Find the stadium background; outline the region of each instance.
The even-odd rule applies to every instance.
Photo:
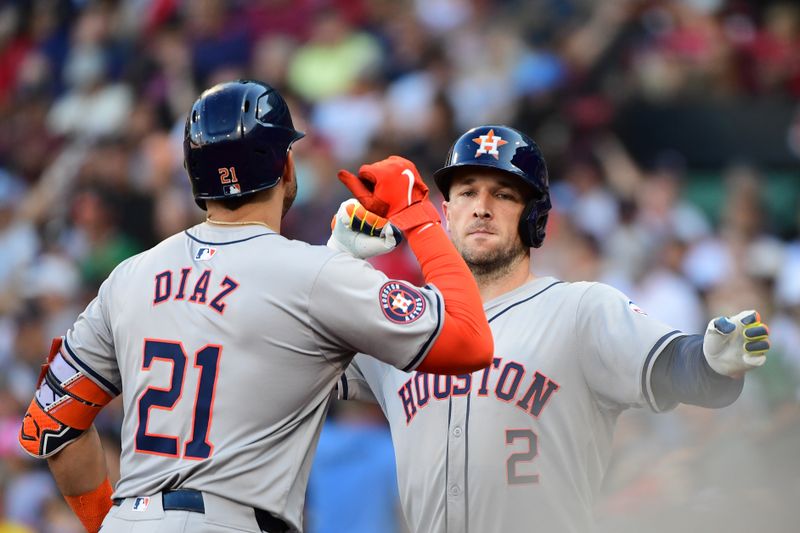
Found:
[[[701,332],[710,316],[756,307],[770,326],[774,346],[766,366],[749,375],[743,395],[733,407],[717,412],[682,407],[661,417],[640,411],[623,414],[616,435],[614,457],[597,510],[601,531],[797,531],[800,484],[800,138],[800,11],[796,3],[710,0],[253,0],[141,0],[115,1],[22,0],[0,2],[0,533],[80,531],[43,465],[22,455],[15,436],[51,337],[63,334],[117,262],[202,219],[190,196],[180,151],[185,113],[201,90],[219,81],[250,76],[278,86],[289,101],[297,126],[309,135],[295,146],[300,192],[284,228],[288,236],[319,244],[327,240],[330,218],[347,193],[335,178],[336,170],[398,153],[414,160],[425,177],[442,164],[451,141],[467,127],[488,122],[507,123],[530,133],[541,145],[550,165],[554,205],[545,246],[534,253],[534,271],[568,280],[600,279],[626,291],[648,313],[689,332]],[[391,442],[380,414],[367,405],[337,405],[324,431],[309,490],[307,520],[310,532],[400,532]],[[115,402],[97,420],[114,471],[121,411]],[[375,263],[397,276],[420,279],[407,250],[401,249]]]

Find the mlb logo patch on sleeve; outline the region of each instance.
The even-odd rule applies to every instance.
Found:
[[[391,281],[386,283],[380,288],[379,299],[382,310],[385,316],[391,321],[400,324],[407,324],[416,321],[424,312],[426,308],[426,302],[419,290],[405,283],[397,281]]]
[[[647,316],[647,313],[643,310],[636,304],[633,301],[629,301],[628,304],[629,306],[634,312]]]

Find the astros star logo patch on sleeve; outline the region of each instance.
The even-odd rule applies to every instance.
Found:
[[[401,324],[406,324],[416,321],[424,312],[426,308],[425,300],[421,293],[415,288],[405,283],[397,281],[391,281],[386,283],[380,288],[379,299],[382,310],[384,314],[390,321]]]

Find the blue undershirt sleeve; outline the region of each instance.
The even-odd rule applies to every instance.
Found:
[[[672,340],[659,356],[652,369],[651,384],[653,395],[658,407],[662,411],[670,409],[679,403],[688,404],[711,408],[719,408],[728,406],[738,398],[743,388],[744,379],[734,379],[716,373],[708,364],[702,350],[703,335],[688,335]]]

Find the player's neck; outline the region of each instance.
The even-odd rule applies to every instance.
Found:
[[[473,271],[481,296],[482,301],[486,302],[491,300],[516,289],[535,278],[532,272],[530,272],[530,255],[524,255],[509,268],[499,272],[477,274]]]
[[[241,226],[242,225],[263,225],[268,227],[274,231],[280,234],[281,220],[281,206],[271,198],[269,200],[257,201],[250,203],[244,205],[235,210],[228,210],[209,202],[207,221],[213,224]]]

